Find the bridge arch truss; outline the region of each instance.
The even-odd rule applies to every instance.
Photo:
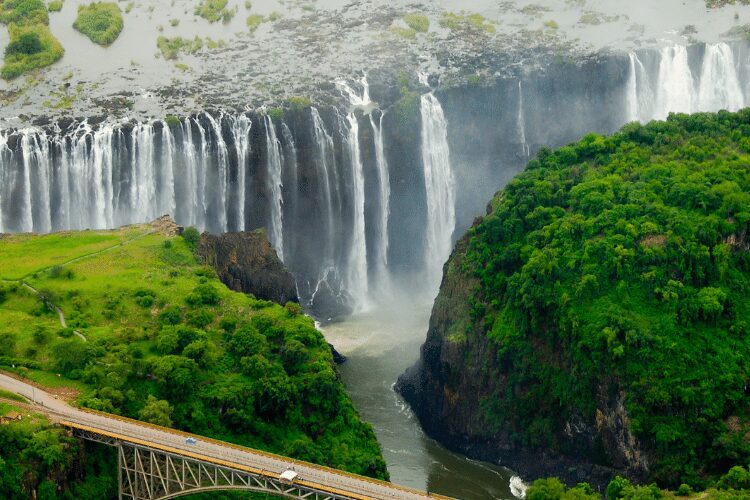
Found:
[[[74,433],[77,437],[115,447],[118,455],[118,488],[120,500],[159,500],[175,498],[191,494],[210,491],[229,490],[266,493],[278,497],[295,499],[318,500],[347,500],[354,497],[327,492],[323,492],[296,482],[290,483],[284,481],[269,472],[261,471],[257,473],[222,465],[208,461],[196,459],[82,430],[77,428]]]

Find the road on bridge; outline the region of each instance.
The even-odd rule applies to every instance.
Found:
[[[22,395],[34,403],[39,411],[48,414],[54,422],[68,422],[79,428],[88,428],[123,440],[176,452],[183,452],[187,455],[208,461],[221,461],[232,465],[260,469],[269,477],[278,478],[282,472],[292,468],[298,475],[298,480],[310,485],[319,486],[322,491],[334,491],[338,494],[358,499],[414,499],[447,498],[355,475],[316,465],[229,444],[112,415],[77,409],[36,387],[0,372],[0,388]],[[193,437],[197,443],[191,444],[186,442],[186,437]]]

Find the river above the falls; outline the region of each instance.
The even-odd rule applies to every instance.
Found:
[[[349,360],[338,367],[348,393],[363,419],[373,425],[393,483],[467,500],[513,499],[508,482],[513,474],[510,470],[489,463],[471,460],[462,455],[449,451],[423,432],[418,421],[406,403],[393,389],[396,378],[418,359],[420,347],[426,335],[432,301],[425,300],[417,301],[413,298],[373,307],[365,312],[355,314],[341,321],[320,327],[326,338]]]

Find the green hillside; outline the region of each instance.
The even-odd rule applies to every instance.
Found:
[[[295,303],[284,307],[227,289],[211,269],[200,265],[186,239],[161,235],[152,227],[144,224],[109,232],[86,231],[36,236],[23,235],[3,236],[0,242],[0,367],[50,387],[61,387],[81,405],[165,425],[378,478],[387,478],[387,472],[371,427],[360,420],[335,373],[330,350],[310,318],[303,315]],[[55,307],[63,313],[68,328],[62,328]]]

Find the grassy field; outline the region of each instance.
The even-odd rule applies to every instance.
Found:
[[[337,377],[326,341],[295,303],[285,307],[229,290],[218,280],[213,269],[200,265],[186,239],[159,234],[148,224],[111,231],[83,231],[40,236],[22,235],[0,238],[0,259],[3,279],[22,281],[37,290],[38,294],[17,282],[0,282],[0,369],[13,371],[85,406],[178,428],[359,473],[384,478],[388,475],[371,427],[360,420]],[[55,307],[62,311],[68,327],[62,328]]]

